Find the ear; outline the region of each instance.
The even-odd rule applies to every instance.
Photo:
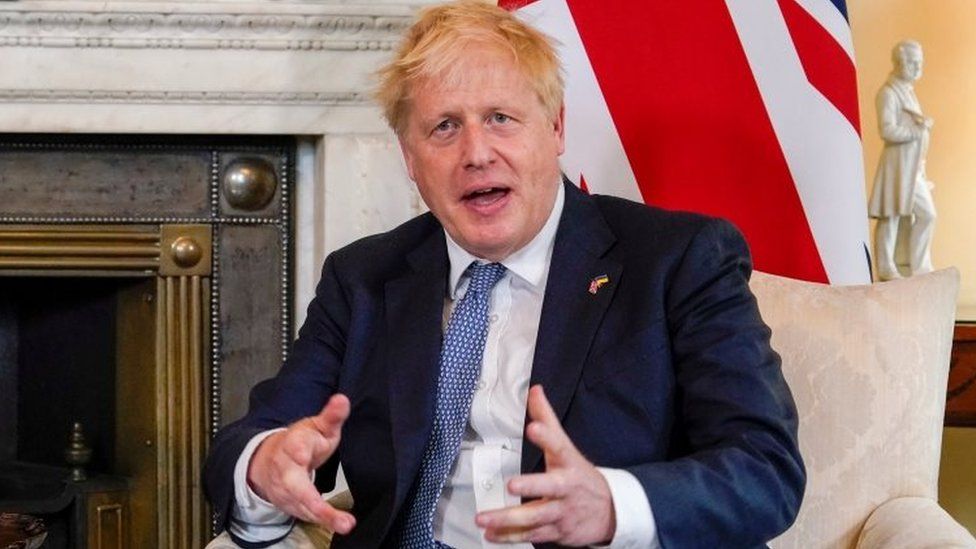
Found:
[[[397,136],[398,143],[402,154],[407,171],[408,176],[412,181],[416,182],[414,166],[414,156],[412,151],[409,146],[408,141],[403,136],[398,133]]]
[[[562,155],[565,150],[565,124],[564,120],[565,108],[564,104],[561,104],[556,118],[553,123],[554,127],[554,135],[557,140],[557,154]]]

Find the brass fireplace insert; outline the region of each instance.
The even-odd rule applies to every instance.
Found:
[[[72,280],[96,278],[121,281],[104,299],[114,311],[105,358],[115,357],[107,380],[93,387],[111,387],[98,397],[108,411],[94,413],[94,452],[103,454],[86,482],[115,486],[106,479],[123,479],[126,490],[104,490],[77,500],[66,532],[89,547],[202,547],[213,533],[210,515],[202,493],[201,471],[210,438],[222,424],[244,413],[248,387],[277,371],[290,343],[291,185],[294,162],[294,141],[278,137],[122,136],[40,136],[8,135],[0,137],[0,293],[46,293],[48,287],[74,297]],[[44,332],[0,355],[0,387],[14,416],[0,422],[0,445],[18,449],[0,457],[0,468],[40,466],[67,473],[63,454],[53,451],[53,440],[66,447],[69,418],[57,415],[58,407],[77,410],[70,401],[80,388],[61,387],[68,358],[46,365],[31,348]],[[10,296],[7,341],[31,330],[19,318],[41,314],[56,318],[60,312],[38,313],[30,295]],[[18,387],[50,386],[67,396],[47,402],[25,391],[18,399]],[[0,510],[16,511],[13,500],[0,489]],[[36,425],[30,421],[40,416],[57,418],[56,425]],[[65,515],[39,505],[55,521]],[[32,382],[47,369],[55,378]],[[32,413],[39,407],[55,411],[53,415]],[[32,444],[39,432],[51,440]],[[59,300],[48,300],[44,306],[57,308]],[[70,479],[54,479],[70,489]]]

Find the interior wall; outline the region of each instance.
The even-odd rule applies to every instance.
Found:
[[[976,209],[976,156],[971,145],[976,133],[976,37],[971,24],[976,20],[976,3],[971,0],[848,0],[857,65],[867,190],[869,196],[883,143],[879,136],[874,102],[876,94],[892,69],[890,50],[900,40],[910,38],[919,41],[923,48],[925,62],[922,78],[916,85],[916,92],[924,112],[935,120],[927,165],[928,177],[935,183],[934,198],[938,215],[933,244],[933,261],[937,268],[953,265],[960,269],[962,276],[959,317],[976,321],[976,224],[973,220]]]
[[[968,528],[970,532],[976,533],[976,473],[973,465],[976,452],[976,428],[945,428],[943,441],[939,489],[940,502],[953,517]]]
[[[883,143],[878,134],[875,95],[891,70],[890,49],[900,40],[910,38],[919,41],[923,48],[925,63],[922,78],[915,86],[923,111],[935,120],[926,172],[935,183],[934,198],[938,214],[933,245],[933,260],[937,268],[953,265],[961,269],[962,281],[958,315],[961,319],[976,320],[976,158],[971,141],[976,137],[976,36],[971,26],[976,19],[976,3],[971,0],[849,0],[848,5],[857,61],[863,141],[865,154],[866,188],[869,194]],[[944,434],[940,482],[940,502],[952,515],[972,532],[976,532],[976,469],[972,466],[976,448],[976,428],[949,428]]]

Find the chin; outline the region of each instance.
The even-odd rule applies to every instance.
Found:
[[[474,232],[474,234],[470,234],[470,238],[465,239],[471,246],[479,250],[503,250],[512,238],[492,232],[483,230]]]
[[[501,244],[492,243],[490,244],[482,244],[474,248],[474,254],[481,258],[493,261],[498,261],[504,258],[508,253],[506,246]]]
[[[508,242],[503,240],[491,239],[485,239],[474,239],[466,240],[467,245],[461,245],[469,252],[483,259],[498,260],[512,251]]]

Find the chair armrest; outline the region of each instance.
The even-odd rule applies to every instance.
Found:
[[[863,527],[856,545],[856,549],[877,549],[976,548],[976,539],[933,500],[921,497],[899,497],[886,502],[874,510]]]
[[[331,535],[327,538],[322,538],[322,533],[318,531],[311,534],[307,531],[307,525],[303,524],[297,524],[288,535],[285,539],[271,546],[269,549],[328,549],[331,542]],[[242,549],[230,537],[228,532],[222,532],[207,545],[205,549]]]

